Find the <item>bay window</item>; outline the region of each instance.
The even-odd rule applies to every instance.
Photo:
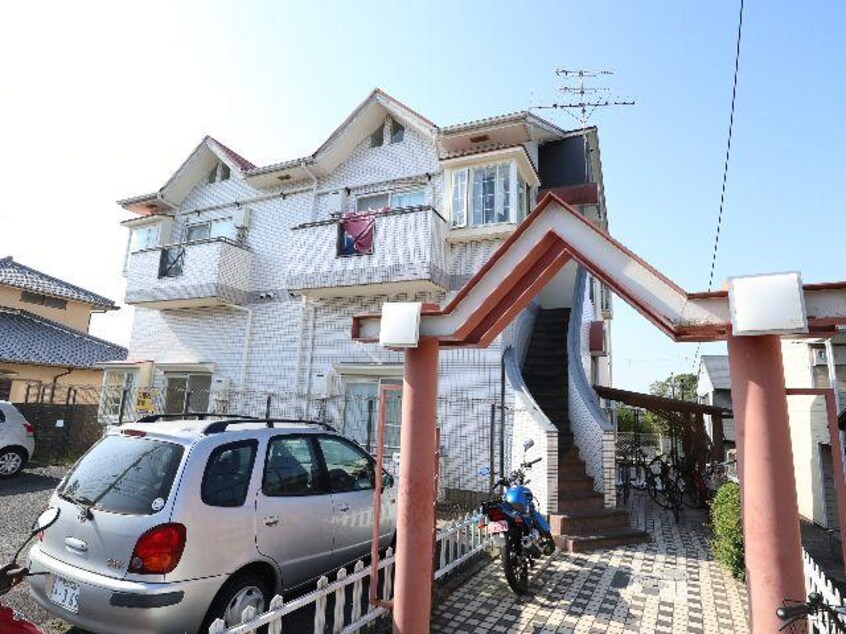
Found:
[[[159,245],[160,224],[152,224],[131,229],[129,252],[134,253],[142,250],[154,248]]]
[[[480,226],[503,223],[519,223],[526,215],[529,204],[527,184],[513,160],[490,165],[478,166],[456,169],[451,172],[449,199],[451,206],[451,227]]]

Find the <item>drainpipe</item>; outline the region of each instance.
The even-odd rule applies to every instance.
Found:
[[[317,209],[317,196],[318,180],[308,167],[306,161],[302,159],[301,166],[306,173],[312,180],[313,185],[312,192],[313,197],[312,201],[311,222],[316,221]]]
[[[297,362],[296,385],[296,391],[300,391],[302,375],[302,368],[303,362],[302,358],[303,342],[305,326],[305,315],[308,304],[307,298],[304,294],[301,298],[301,308],[299,324],[299,331],[297,343],[297,351],[296,356]]]
[[[246,387],[245,383],[246,379],[247,366],[251,336],[253,312],[252,308],[239,306],[232,304],[227,305],[234,310],[242,311],[246,313],[247,317],[244,340],[241,358],[239,378],[239,388],[243,391]]]
[[[307,372],[308,372],[306,385],[307,391],[307,402],[311,402],[312,376],[315,331],[316,313],[316,305],[312,302],[311,311],[311,320],[310,327],[309,344]]]

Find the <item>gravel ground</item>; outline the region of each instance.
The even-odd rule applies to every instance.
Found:
[[[29,467],[20,476],[7,480],[0,480],[0,560],[4,563],[9,561],[19,546],[26,538],[33,522],[46,507],[49,497],[66,471],[66,467]],[[80,630],[74,628],[49,614],[38,606],[30,595],[28,586],[24,583],[2,598],[2,603],[19,611],[48,634],[82,634]],[[25,552],[21,560],[25,561]]]

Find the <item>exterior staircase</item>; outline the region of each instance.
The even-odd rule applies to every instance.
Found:
[[[648,541],[649,534],[631,527],[628,510],[604,508],[604,495],[596,491],[594,479],[586,474],[585,464],[580,456],[570,429],[568,406],[568,387],[567,330],[569,319],[569,309],[548,309],[539,311],[536,317],[529,347],[522,371],[525,382],[536,403],[558,430],[558,488],[557,513],[551,513],[550,520],[552,533],[559,548],[573,553]]]

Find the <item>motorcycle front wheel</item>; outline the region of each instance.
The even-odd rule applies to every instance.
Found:
[[[501,553],[503,568],[507,582],[510,587],[516,594],[521,595],[528,593],[529,579],[528,581],[529,571],[528,558],[523,554],[521,546],[513,543],[513,539],[509,536],[506,540]]]

